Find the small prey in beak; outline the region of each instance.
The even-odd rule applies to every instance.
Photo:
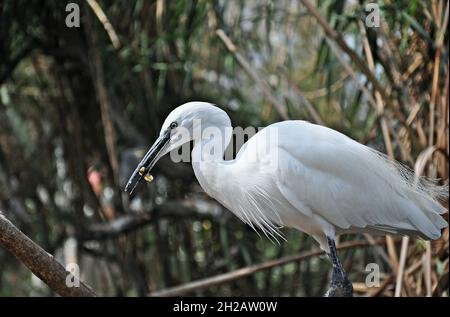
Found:
[[[142,179],[144,179],[148,182],[152,182],[153,177],[150,173],[151,170],[160,157],[160,155],[163,151],[170,140],[171,133],[171,129],[169,128],[162,133],[145,155],[138,165],[133,173],[130,177],[128,181],[124,191],[128,193],[131,196],[137,186]]]

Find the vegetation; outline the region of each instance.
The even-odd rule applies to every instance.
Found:
[[[211,101],[227,110],[235,126],[264,126],[287,118],[310,120],[336,129],[363,143],[380,150],[415,170],[416,174],[441,179],[441,183],[448,184],[449,129],[448,1],[379,1],[380,27],[367,27],[366,1],[293,1],[289,0],[239,1],[176,1],[154,0],[111,1],[103,0],[71,1],[79,4],[81,16],[80,28],[65,27],[67,1],[5,0],[0,3],[0,211],[34,241],[64,264],[79,263],[82,279],[100,295],[123,296],[146,296],[185,283],[230,272],[229,279],[212,279],[202,286],[168,293],[211,296],[321,296],[326,288],[330,266],[327,258],[308,251],[318,248],[312,239],[293,230],[284,229],[288,242],[277,245],[256,234],[201,190],[188,163],[172,163],[168,157],[157,164],[154,183],[143,187],[131,202],[122,192],[125,182],[143,153],[155,138],[165,117],[174,107],[191,100]],[[356,296],[448,296],[449,232],[447,227],[442,238],[434,242],[394,237],[384,240],[366,235],[342,236],[345,247],[340,255],[354,285]],[[0,247],[0,296],[47,296],[55,294],[6,250]],[[370,288],[365,285],[366,265],[373,262],[379,264],[381,272],[380,287]],[[290,261],[272,262],[246,275],[237,269],[302,253]],[[353,240],[362,241],[363,245],[352,245]]]

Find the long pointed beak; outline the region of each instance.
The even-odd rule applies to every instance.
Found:
[[[170,140],[171,133],[171,129],[167,128],[158,138],[140,162],[133,173],[130,177],[124,190],[126,192],[131,196],[133,192],[141,180],[145,178],[149,173],[160,157],[160,155]]]

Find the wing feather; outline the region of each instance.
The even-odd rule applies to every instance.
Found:
[[[424,179],[414,183],[411,171],[397,163],[389,161],[384,155],[370,148],[358,143],[338,132],[327,128],[302,121],[290,121],[275,125],[282,140],[279,145],[279,170],[277,184],[281,192],[288,201],[300,211],[306,214],[316,213],[340,229],[361,228],[373,228],[383,231],[384,227],[390,230],[417,232],[434,239],[440,236],[440,230],[448,224],[440,215],[446,210],[432,195],[441,196],[449,195],[446,188],[437,186],[431,181]]]

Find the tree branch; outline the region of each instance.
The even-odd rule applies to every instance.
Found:
[[[279,114],[283,120],[288,120],[289,118],[286,106],[281,102],[272,94],[270,86],[268,85],[252,67],[245,57],[239,53],[236,46],[226,34],[223,30],[220,29],[216,31],[216,34],[221,40],[225,45],[229,52],[231,52],[237,61],[254,81],[261,90],[266,97],[275,107]]]
[[[40,247],[24,234],[5,217],[0,210],[0,244],[10,252],[20,261],[26,266],[39,278],[44,282],[55,292],[61,296],[72,297],[91,297],[96,296],[95,292],[87,285],[80,281],[79,287],[68,287],[66,283],[69,273],[55,258]]]
[[[318,112],[316,111],[314,107],[308,99],[305,94],[289,77],[287,72],[285,68],[281,67],[278,68],[278,69],[283,77],[291,88],[297,95],[300,99],[303,104],[306,108],[307,111],[316,124],[324,125],[326,125],[325,124]]]
[[[121,45],[119,38],[108,18],[101,7],[100,6],[95,0],[87,0],[87,2],[99,20],[102,24],[108,35],[115,49],[119,49]]]
[[[170,218],[190,217],[201,220],[204,219],[211,219],[215,218],[215,215],[208,213],[203,213],[198,211],[194,208],[175,202],[169,202],[156,206],[151,212],[147,212],[140,214],[128,214],[107,222],[90,225],[81,240],[85,241],[110,239],[135,230],[155,221],[161,217]]]
[[[325,32],[327,36],[334,40],[345,53],[353,60],[356,65],[372,84],[376,91],[378,91],[386,102],[386,103],[390,103],[390,102],[386,94],[385,90],[363,60],[348,46],[340,34],[336,32],[320,14],[316,8],[307,0],[300,0],[307,9],[315,18],[321,26]]]
[[[106,147],[111,168],[114,178],[118,184],[118,171],[119,165],[116,144],[116,132],[113,125],[110,112],[111,104],[109,95],[105,80],[102,57],[97,47],[97,38],[92,26],[91,20],[88,15],[87,24],[87,30],[86,34],[89,41],[89,54],[92,58],[92,62],[90,64],[91,74],[100,107],[100,111]],[[95,8],[96,1],[89,1],[89,5],[93,8]]]

